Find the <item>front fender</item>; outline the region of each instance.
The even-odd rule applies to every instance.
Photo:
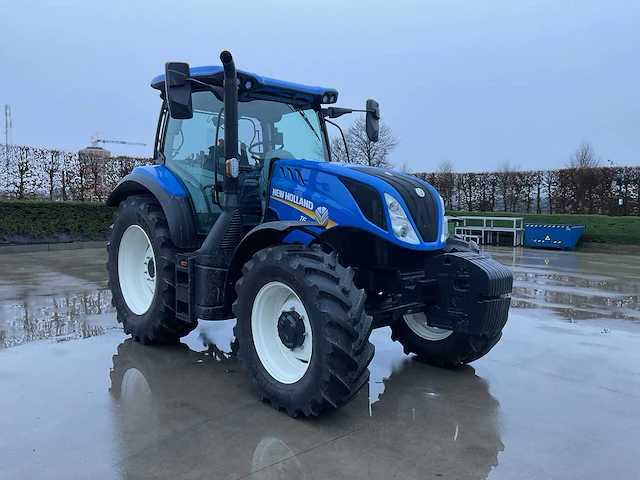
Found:
[[[254,228],[244,237],[236,248],[227,272],[225,294],[226,303],[230,304],[235,298],[235,283],[241,277],[244,264],[249,261],[254,254],[261,249],[285,243],[284,239],[293,232],[299,230],[303,230],[310,235],[316,236],[316,233],[307,229],[312,227],[324,230],[325,227],[315,222],[295,221],[273,221],[260,224]]]
[[[199,248],[200,244],[197,233],[193,209],[186,191],[176,177],[165,166],[146,166],[136,168],[122,179],[108,198],[107,205],[116,206],[131,195],[152,195],[158,200],[167,218],[172,241],[178,248],[183,250]]]

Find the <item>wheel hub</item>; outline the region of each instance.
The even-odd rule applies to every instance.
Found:
[[[291,350],[302,346],[304,342],[305,332],[305,328],[303,319],[297,312],[292,310],[293,311],[284,311],[280,314],[277,325],[279,337],[283,345]]]
[[[148,261],[147,265],[149,277],[152,279],[155,278],[155,264],[153,258],[152,258]]]

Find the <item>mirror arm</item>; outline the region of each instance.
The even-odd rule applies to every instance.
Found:
[[[191,77],[186,80],[207,87],[209,90],[214,91],[215,91],[213,86],[204,82],[201,81]]]
[[[186,80],[206,87],[211,93],[218,94],[222,99],[224,92],[223,88],[212,85],[201,81],[191,77]]]
[[[353,110],[351,109],[336,107],[327,107],[329,108],[322,109],[322,113],[323,117],[333,118],[337,118],[345,114],[348,114],[353,112]]]
[[[338,124],[331,121],[327,119],[325,119],[326,122],[331,124],[338,128],[341,134],[344,144],[345,148],[345,152],[347,159],[347,163],[351,163],[350,160],[349,154],[348,147],[345,136],[342,129]]]
[[[330,118],[337,118],[345,114],[348,114],[356,112],[371,113],[375,114],[377,110],[369,109],[352,109],[336,107],[329,107],[322,110],[322,116]]]

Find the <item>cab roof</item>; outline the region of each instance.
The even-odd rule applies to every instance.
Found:
[[[277,97],[282,100],[289,99],[317,104],[336,103],[338,95],[338,90],[317,86],[309,86],[261,76],[253,73],[237,70],[237,74],[240,81],[240,91],[248,93],[252,96],[261,97]],[[223,76],[223,66],[210,66],[190,67],[190,76],[202,82],[213,85],[222,86]],[[154,78],[151,82],[152,87],[163,92],[165,88],[165,75],[163,74]],[[246,90],[247,81],[251,81],[251,87]],[[194,90],[198,89],[197,84],[193,84]]]

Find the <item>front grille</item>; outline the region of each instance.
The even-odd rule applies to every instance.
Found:
[[[426,187],[423,182],[415,178],[385,171],[381,169],[370,167],[354,167],[354,169],[374,176],[384,181],[393,187],[401,195],[409,210],[409,213],[413,219],[424,242],[433,242],[438,240],[438,229],[440,221],[438,213],[438,198],[433,194],[432,190]],[[421,189],[426,193],[424,198],[419,197],[416,192],[416,187]]]
[[[345,177],[339,177],[340,180],[350,192],[365,217],[372,223],[385,230],[387,229],[385,214],[380,193],[374,188],[358,181]]]

